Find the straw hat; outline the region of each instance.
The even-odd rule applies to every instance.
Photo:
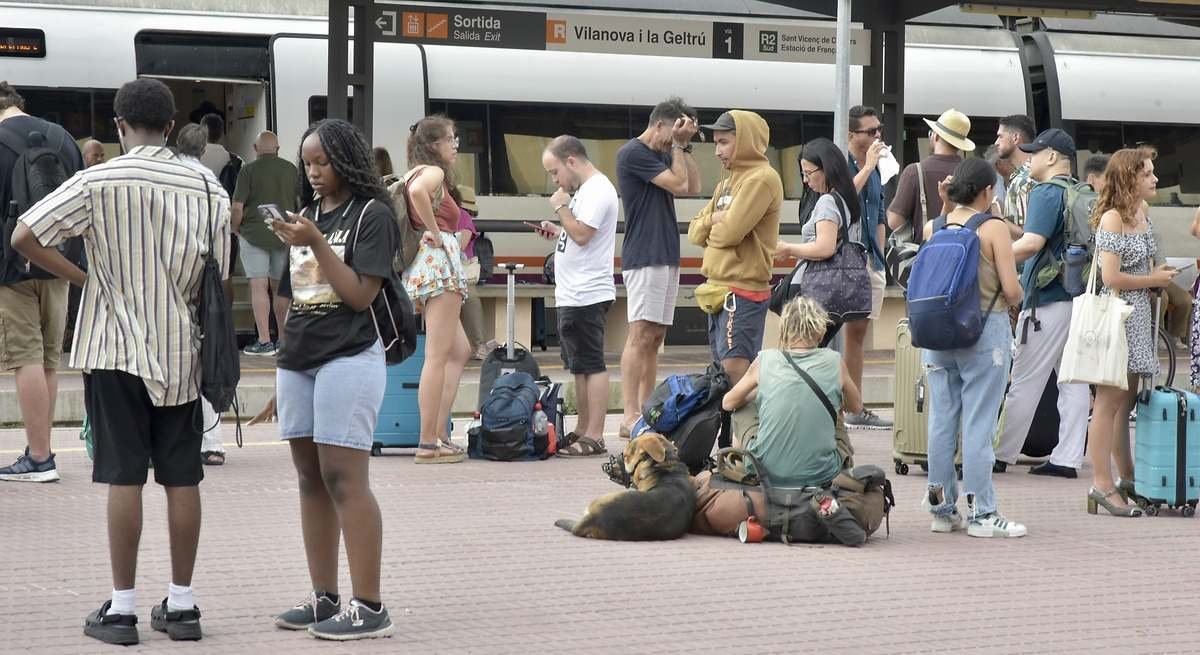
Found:
[[[954,109],[948,109],[935,121],[924,119],[925,123],[944,140],[960,150],[965,151],[974,151],[976,146],[968,137],[971,127],[970,119],[964,114]]]
[[[475,190],[471,187],[466,185],[458,185],[457,188],[462,197],[461,207],[473,213],[478,213]]]

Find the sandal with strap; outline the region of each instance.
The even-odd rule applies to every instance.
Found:
[[[438,445],[443,449],[452,451],[456,453],[466,455],[467,452],[465,448],[454,443],[448,438],[439,440]]]
[[[603,455],[608,454],[603,439],[597,440],[584,436],[578,436],[574,441],[570,443],[565,447],[558,450],[557,456],[562,457],[585,457]]]
[[[417,447],[419,452],[413,457],[416,464],[439,464],[458,463],[463,461],[466,456],[465,452],[457,452],[448,448],[441,442],[435,443],[419,443]],[[422,452],[428,452],[432,450],[432,454],[422,455]]]
[[[217,451],[206,451],[201,453],[202,459],[203,465],[218,466],[225,464],[225,454]]]

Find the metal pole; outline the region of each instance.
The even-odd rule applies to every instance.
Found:
[[[849,76],[850,56],[850,38],[851,0],[838,0],[836,39],[834,127],[834,143],[845,152],[848,147]]]

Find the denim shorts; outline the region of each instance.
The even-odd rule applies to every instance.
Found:
[[[250,279],[261,279],[268,278],[277,281],[281,279],[288,261],[289,249],[285,247],[267,250],[254,245],[248,241],[243,240],[240,249],[240,258],[246,277]]]
[[[381,342],[376,341],[370,348],[356,355],[335,359],[317,368],[304,371],[277,369],[277,406],[281,440],[312,437],[315,443],[369,451],[373,445],[374,433],[386,386],[386,366]]]

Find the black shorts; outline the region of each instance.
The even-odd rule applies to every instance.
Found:
[[[606,368],[604,357],[604,336],[607,312],[613,303],[608,301],[580,307],[557,307],[557,325],[561,357],[566,368],[574,375],[585,375],[604,372]]]
[[[153,461],[155,481],[164,486],[181,487],[197,485],[204,477],[200,451],[203,419],[198,401],[167,407],[154,407],[141,378],[121,371],[109,370],[95,370],[83,376],[85,407],[91,425],[94,443],[93,482],[115,485],[144,485],[147,480],[147,465]]]

